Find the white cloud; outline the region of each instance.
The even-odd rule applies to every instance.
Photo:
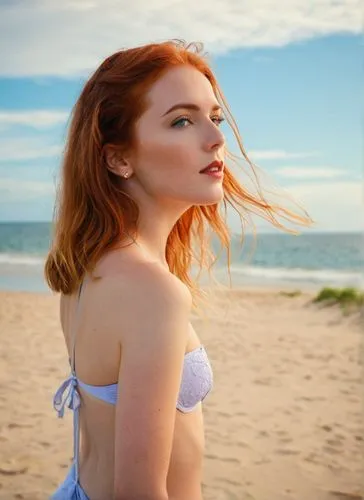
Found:
[[[32,110],[16,111],[0,110],[0,124],[1,130],[11,126],[26,126],[38,129],[45,129],[56,125],[65,123],[69,116],[69,112],[53,110]]]
[[[344,176],[346,171],[338,169],[329,167],[317,167],[309,166],[291,167],[287,166],[275,170],[275,174],[285,178],[304,179],[306,180],[311,179],[327,178],[327,179]]]
[[[301,159],[313,157],[318,155],[318,152],[305,152],[291,153],[284,150],[265,150],[260,151],[256,150],[248,151],[248,156],[255,161],[258,160],[276,160],[297,159]]]
[[[0,74],[14,76],[71,75],[87,73],[98,65],[104,57],[121,48],[172,38],[202,41],[210,53],[221,53],[241,47],[277,47],[315,37],[339,33],[361,33],[362,8],[360,0],[282,0],[279,5],[271,0],[199,0],[155,0],[146,4],[144,0],[125,2],[118,0],[73,1],[51,2],[47,0],[29,0],[25,2],[9,2],[2,5],[0,21],[0,45],[9,49],[0,52]]]
[[[13,178],[0,178],[0,197],[1,203],[20,201],[23,202],[29,200],[39,200],[40,197],[49,196],[55,196],[55,186],[50,182],[37,181],[12,179]]]
[[[58,156],[62,151],[62,147],[58,145],[50,145],[38,138],[31,139],[27,138],[5,138],[0,140],[0,162],[10,161],[31,160],[41,158],[48,158]]]
[[[310,215],[316,222],[316,229],[329,231],[356,231],[364,229],[364,192],[362,182],[349,182],[329,181],[327,182],[300,184],[291,185],[286,189],[299,203],[303,205]]]
[[[360,180],[355,181],[341,180],[332,178],[307,180],[292,179],[290,184],[280,182],[273,178],[264,170],[258,170],[259,183],[267,200],[271,203],[303,215],[301,208],[307,211],[309,215],[316,223],[307,230],[314,231],[364,231],[364,183]],[[234,173],[239,181],[252,192],[256,193],[255,182],[242,170],[235,168]],[[240,227],[240,220],[232,209],[229,215],[233,231],[238,231]],[[253,218],[256,224],[265,231],[270,231],[272,226],[255,215]],[[299,230],[306,229],[292,225]],[[278,215],[279,220],[283,222]]]

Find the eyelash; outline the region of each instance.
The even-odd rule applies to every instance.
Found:
[[[191,120],[189,117],[185,116],[181,117],[176,121],[172,124],[172,128],[173,127],[182,121],[189,121],[191,124]],[[217,117],[214,117],[217,122],[218,122],[218,126],[223,122],[225,121],[225,118],[216,116]],[[186,128],[184,127],[176,127],[179,128]]]

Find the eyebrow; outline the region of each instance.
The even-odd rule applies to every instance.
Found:
[[[201,108],[195,104],[189,103],[180,103],[173,106],[166,112],[161,116],[165,116],[173,111],[177,109],[188,109],[198,111],[202,110],[201,109]],[[216,104],[212,107],[211,111],[217,111],[222,109],[220,105]]]

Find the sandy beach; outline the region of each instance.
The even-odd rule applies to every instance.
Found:
[[[323,308],[311,303],[312,294],[306,291],[297,297],[287,297],[274,290],[215,290],[211,296],[211,305],[205,321],[194,314],[191,320],[209,354],[214,371],[215,388],[205,401],[206,447],[203,490],[205,500],[357,500],[362,499],[364,478],[363,385],[363,323],[358,314],[346,318],[337,307]],[[0,292],[0,500],[20,499],[45,500],[63,478],[70,463],[72,451],[72,416],[70,411],[63,420],[58,420],[52,406],[53,393],[68,374],[68,366],[58,318],[58,297],[39,293]]]

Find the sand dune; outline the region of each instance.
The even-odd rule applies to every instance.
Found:
[[[192,323],[209,353],[215,376],[215,387],[204,404],[206,431],[206,450],[204,474],[204,500],[359,500],[363,492],[364,472],[363,385],[362,368],[363,326],[358,316],[344,317],[339,309],[318,307],[311,304],[309,293],[291,299],[271,290],[242,290],[214,291],[211,300],[212,305],[206,321],[193,314]],[[0,499],[45,499],[63,478],[70,462],[72,450],[71,414],[67,414],[63,421],[57,419],[51,403],[54,390],[69,372],[58,320],[58,298],[44,294],[0,292]]]

